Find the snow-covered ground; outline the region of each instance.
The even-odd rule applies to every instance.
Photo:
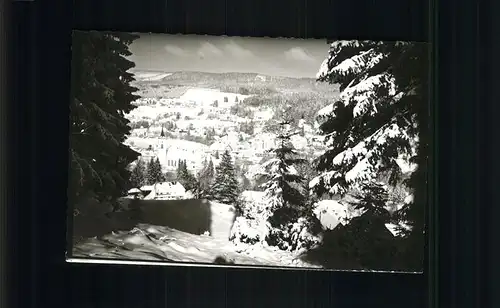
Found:
[[[217,100],[220,107],[229,107],[251,96],[252,95],[244,95],[235,93],[223,92],[219,90],[215,89],[195,88],[191,88],[186,91],[180,98],[180,100],[187,101],[192,101],[201,103],[202,105],[211,104]],[[224,103],[224,99],[227,99],[228,101]]]
[[[194,235],[166,227],[140,224],[131,231],[114,233],[98,238],[92,238],[78,244],[73,248],[73,258],[80,258],[90,257],[95,258],[126,259],[131,260],[154,261],[190,262],[199,263],[213,263],[216,257],[221,256],[237,265],[269,266],[284,267],[319,268],[319,266],[306,263],[300,260],[298,255],[278,250],[270,247],[256,246],[237,246],[223,237],[214,237],[207,235]]]
[[[172,73],[156,73],[140,72],[136,72],[134,75],[137,81],[157,81],[162,79],[168,76],[172,75]]]
[[[169,227],[138,223],[133,230],[115,232],[99,237],[90,238],[77,243],[73,248],[73,258],[121,259],[133,261],[165,261],[195,263],[213,263],[216,257],[221,256],[237,265],[314,268],[321,267],[301,261],[299,253],[286,252],[262,244],[254,245],[236,244],[230,241],[229,238],[235,215],[234,207],[216,202],[210,202],[210,226],[211,234],[197,235],[180,231]],[[254,202],[261,201],[263,194],[259,192],[246,191],[244,195],[247,201]]]
[[[321,223],[323,228],[327,230],[332,230],[336,228],[338,224],[344,225],[348,224],[350,219],[357,217],[363,214],[363,211],[353,209],[352,207],[348,205],[344,202],[340,202],[333,200],[324,200],[317,202],[314,211],[314,213]]]
[[[162,106],[158,104],[153,105],[139,106],[133,110],[128,114],[127,113],[127,118],[132,121],[135,120],[148,119],[152,120],[156,119],[159,115],[170,114],[170,113],[174,114],[181,111],[186,112],[182,107]]]
[[[136,261],[149,261],[195,263],[213,263],[217,257],[222,257],[237,266],[262,266],[304,268],[323,268],[319,265],[312,264],[301,260],[301,252],[287,252],[260,243],[254,245],[236,244],[228,240],[232,230],[235,212],[234,207],[210,201],[211,222],[210,226],[211,234],[207,232],[201,235],[196,235],[165,226],[161,226],[143,223],[138,223],[132,230],[126,231],[112,232],[103,236],[90,238],[77,243],[73,248],[73,258],[114,259]],[[348,219],[361,215],[361,212],[354,211],[344,204],[333,200],[323,200],[318,203],[314,212],[319,219],[325,230],[333,229],[339,224],[346,224]],[[258,207],[266,206],[263,202],[264,192],[246,191],[243,194],[244,199]],[[396,225],[385,225],[397,237]]]

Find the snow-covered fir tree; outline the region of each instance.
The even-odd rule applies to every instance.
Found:
[[[186,162],[184,160],[180,159],[179,159],[177,163],[177,167],[176,172],[177,178],[181,177],[184,170],[185,169],[187,170],[186,166]]]
[[[361,189],[356,193],[354,193],[354,197],[356,200],[351,202],[355,209],[364,211],[363,215],[369,216],[374,220],[380,219],[381,221],[386,222],[390,219],[390,214],[387,208],[387,204],[389,197],[387,185],[385,183],[377,182],[366,182],[361,185]]]
[[[316,240],[307,232],[312,223],[310,214],[313,212],[307,212],[307,197],[300,191],[305,178],[297,173],[295,166],[305,163],[304,159],[299,157],[298,153],[294,148],[290,138],[299,132],[292,132],[289,121],[283,121],[279,123],[279,130],[277,136],[277,146],[268,151],[272,157],[262,165],[262,172],[258,175],[267,181],[262,185],[265,190],[265,195],[268,214],[268,221],[271,228],[266,240],[269,245],[277,247],[284,250],[293,250],[311,245]]]
[[[147,165],[146,171],[148,184],[152,185],[156,183],[163,182],[165,179],[164,174],[163,176],[161,164],[158,158],[154,159],[155,158],[151,158],[151,159]]]
[[[198,175],[198,181],[199,183],[202,196],[206,197],[209,196],[210,192],[210,188],[213,184],[214,180],[215,171],[212,159],[208,160],[205,159],[203,168]]]
[[[259,176],[267,180],[263,185],[268,202],[269,209],[274,213],[277,213],[274,219],[277,219],[275,226],[279,225],[279,216],[280,211],[289,211],[300,208],[303,204],[305,197],[297,188],[305,179],[295,171],[294,165],[303,163],[304,159],[297,157],[297,153],[290,141],[291,136],[296,135],[287,128],[290,124],[285,121],[280,123],[280,131],[277,136],[277,146],[267,151],[271,154],[271,158],[262,164],[262,171]]]
[[[301,191],[308,199],[314,196],[309,193],[309,183],[317,174],[315,167],[315,159],[314,152],[311,148],[307,152],[302,154],[304,158],[304,162],[295,166],[298,173],[304,177],[304,181],[301,185]]]
[[[422,43],[400,42],[338,41],[331,44],[329,56],[323,63],[317,76],[318,80],[340,85],[340,99],[320,111],[317,118],[321,121],[320,129],[328,148],[317,161],[317,168],[320,174],[310,182],[310,187],[318,196],[344,194],[354,187],[375,181],[382,175],[388,175],[390,185],[400,182],[402,173],[406,173],[409,179],[406,183],[413,194],[398,212],[410,230],[405,235],[408,240],[406,248],[408,267],[422,268],[423,244],[426,173],[426,162],[428,143],[427,109],[428,101],[428,46]]]
[[[130,121],[124,116],[136,107],[131,103],[140,97],[134,94],[138,89],[130,85],[134,80],[134,75],[129,70],[135,66],[133,62],[126,58],[131,55],[129,45],[139,37],[132,34],[90,31],[74,31],[72,43],[72,64],[71,75],[72,84],[70,106],[70,136],[69,155],[71,166],[69,173],[67,194],[70,204],[85,206],[89,199],[94,199],[104,206],[112,202],[117,209],[116,199],[123,195],[129,188],[130,172],[128,166],[137,159],[139,154],[123,143],[131,132]]]
[[[185,189],[192,192],[196,194],[198,191],[198,186],[199,186],[196,179],[187,168],[187,166],[186,161],[182,160],[179,160],[178,164],[177,173],[177,180],[183,185]]]
[[[211,188],[211,198],[219,202],[232,205],[236,203],[238,199],[239,193],[239,188],[234,165],[232,161],[232,158],[228,150],[225,150],[221,156],[221,160],[219,164],[215,169],[216,177],[213,184]]]
[[[144,162],[141,158],[139,158],[136,163],[132,170],[131,175],[130,181],[133,188],[139,188],[142,186],[147,184],[146,171],[146,166]]]
[[[406,258],[398,253],[401,248],[401,239],[395,238],[387,228],[385,224],[391,220],[391,214],[386,208],[389,197],[387,183],[373,181],[362,184],[360,189],[353,194],[354,200],[350,202],[355,208],[362,211],[361,215],[350,218],[347,225],[339,225],[333,230],[327,232],[323,239],[329,249],[328,256],[336,262],[326,266],[338,268],[380,270],[396,270],[407,269]]]

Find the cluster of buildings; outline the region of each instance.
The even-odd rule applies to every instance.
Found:
[[[148,161],[152,158],[158,158],[164,173],[177,171],[179,161],[183,161],[190,172],[197,175],[203,168],[206,161],[212,160],[216,167],[219,162],[220,156],[225,150],[229,150],[233,159],[243,161],[246,166],[260,163],[263,157],[268,150],[276,146],[276,135],[262,131],[265,122],[272,118],[273,114],[270,110],[255,110],[253,119],[235,116],[230,113],[230,107],[246,99],[249,95],[222,92],[214,89],[204,89],[194,88],[186,90],[179,98],[143,98],[136,104],[140,106],[133,110],[129,116],[130,121],[148,121],[151,125],[141,128],[135,128],[127,144],[140,153],[143,160]],[[305,150],[320,144],[322,140],[314,140],[313,128],[301,120],[298,127],[304,131],[304,136],[295,135],[291,140],[298,151]],[[251,120],[255,126],[252,135],[240,130],[241,126]],[[184,138],[182,134],[188,134],[192,137],[206,138],[202,142],[189,141],[183,139],[198,140],[194,138]],[[208,146],[209,135],[216,139]],[[164,127],[168,127],[167,134],[161,134]]]
[[[220,91],[216,89],[210,89],[194,88],[192,89],[188,89],[180,98],[181,100],[186,101],[192,102],[205,108],[229,108],[234,105],[250,96],[251,95],[245,95],[234,93],[229,93]]]
[[[156,157],[158,158],[162,166],[163,172],[174,172],[177,170],[179,161],[183,161],[188,169],[190,171],[195,174],[202,170],[204,166],[204,161],[210,157],[210,148],[204,144],[180,139],[157,138],[150,148],[150,152]]]
[[[148,185],[137,188],[129,189],[128,194],[129,198],[141,199],[148,200],[177,200],[188,199],[192,197],[186,190],[183,185],[178,182],[164,182],[160,183],[157,183],[153,185]]]
[[[233,159],[244,159],[242,160],[258,163],[268,150],[275,147],[277,142],[274,134],[263,132],[242,140],[241,133],[230,131],[208,146],[204,144],[192,141],[160,137],[156,138],[141,138],[142,144],[129,144],[133,149],[141,153],[141,157],[144,161],[148,161],[152,158],[158,158],[162,166],[163,172],[174,172],[177,170],[179,161],[184,161],[189,171],[196,174],[202,170],[206,161],[212,160],[215,166],[219,163],[220,156],[225,150],[229,150]],[[297,150],[308,150],[310,143],[307,138],[296,135],[292,137],[292,142]]]

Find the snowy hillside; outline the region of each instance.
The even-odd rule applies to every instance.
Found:
[[[218,100],[219,106],[224,105],[232,105],[236,102],[243,100],[251,96],[252,95],[245,95],[234,93],[223,92],[217,89],[193,88],[187,90],[180,98],[180,100],[187,101],[191,101],[205,103],[212,103]],[[228,102],[223,102],[226,98]]]
[[[131,222],[127,224],[136,227],[129,227],[123,231],[105,232],[105,235],[84,239],[73,247],[73,258],[114,258],[130,260],[161,261],[211,263],[220,256],[239,265],[319,268],[319,266],[301,262],[299,253],[285,252],[263,244],[254,245],[236,244],[229,240],[235,217],[235,210],[233,206],[210,201],[208,208],[210,215],[208,230],[201,235],[184,232],[168,226],[168,222],[160,225],[145,222],[144,218],[140,221]],[[191,205],[187,202],[171,212],[160,208],[169,207],[172,203],[166,202],[162,204],[153,205],[153,210],[149,209],[151,205],[142,207],[142,217],[149,216],[148,221],[152,216],[171,215],[177,215],[178,219],[198,219],[193,211],[198,211],[194,208],[187,208]],[[262,204],[263,193],[258,192],[246,191],[243,196],[249,202]],[[183,213],[176,212],[184,208]],[[124,217],[129,215],[119,216]]]
[[[138,81],[158,81],[168,76],[172,75],[172,73],[164,73],[144,72],[136,72],[134,75],[135,79]]]
[[[316,268],[320,267],[299,260],[298,255],[277,250],[270,247],[256,246],[238,246],[221,237],[214,237],[207,235],[195,235],[164,227],[141,224],[129,232],[117,232],[98,238],[92,238],[78,244],[74,247],[73,258],[113,258],[133,260],[209,263],[213,263],[216,257],[221,256],[239,265],[255,265],[289,267]]]

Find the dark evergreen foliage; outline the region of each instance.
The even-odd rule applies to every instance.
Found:
[[[239,187],[237,182],[235,169],[232,160],[231,156],[228,150],[225,150],[221,157],[221,161],[215,169],[216,177],[213,184],[211,188],[211,198],[221,203],[233,205],[235,204],[238,198],[239,194]]]
[[[413,193],[414,198],[397,213],[400,221],[404,221],[411,226],[411,232],[405,229],[404,240],[392,239],[398,243],[398,255],[389,255],[392,261],[396,259],[405,260],[404,269],[421,270],[423,265],[424,233],[424,207],[426,203],[426,165],[429,135],[427,121],[428,95],[428,44],[419,43],[356,41],[342,41],[331,44],[330,55],[320,73],[318,80],[340,85],[341,99],[324,109],[320,112],[321,130],[328,148],[317,161],[317,170],[321,173],[313,182],[312,189],[318,196],[344,194],[353,188],[367,182],[374,182],[380,174],[389,174],[389,184],[394,185],[401,180],[402,170],[395,161],[402,158],[407,162],[417,163],[418,167],[410,176],[406,184]],[[383,199],[375,186],[363,188],[366,195],[361,198],[363,207],[370,207],[373,211],[382,207],[374,205]],[[377,248],[375,242],[367,241],[365,249],[368,253],[364,257],[369,258]],[[388,223],[391,218],[385,214],[377,217]],[[367,214],[358,218],[358,222],[373,216]],[[367,234],[361,233],[357,235],[361,238]],[[381,258],[379,262],[391,263]]]
[[[278,124],[277,142],[277,146],[269,151],[270,157],[263,165],[264,172],[260,176],[261,180],[265,178],[266,182],[263,185],[266,195],[266,201],[268,205],[269,216],[268,221],[271,227],[270,232],[266,238],[266,242],[271,246],[275,246],[283,250],[293,250],[310,246],[314,241],[314,237],[303,237],[300,235],[305,227],[306,231],[311,231],[313,225],[318,222],[314,218],[312,211],[312,205],[304,194],[302,188],[305,178],[294,170],[296,166],[303,164],[305,160],[300,158],[289,139],[297,133],[291,131],[290,121],[283,121]]]
[[[273,211],[283,208],[299,208],[304,204],[305,198],[299,189],[300,185],[304,182],[305,178],[289,169],[297,165],[304,163],[305,159],[298,158],[298,154],[290,141],[291,136],[297,133],[288,131],[285,127],[290,124],[286,120],[280,124],[280,129],[277,136],[278,146],[268,151],[272,158],[264,163],[264,168],[267,173],[260,175],[268,181],[262,185],[271,201],[270,206]]]
[[[203,169],[200,172],[198,176],[198,181],[200,188],[200,192],[202,197],[209,197],[210,195],[210,189],[214,182],[215,172],[213,162],[210,158],[210,160],[205,160]]]
[[[136,164],[132,170],[130,181],[131,182],[131,186],[135,188],[139,188],[148,183],[146,171],[146,166],[144,162],[141,158],[139,158],[136,163]]]
[[[178,164],[177,175],[177,181],[183,185],[185,189],[192,192],[197,196],[199,188],[199,186],[198,182],[193,174],[188,170],[187,165],[185,160],[179,160]]]
[[[146,170],[147,176],[147,180],[149,185],[152,185],[156,183],[164,182],[165,180],[165,176],[162,172],[162,168],[160,162],[158,158],[154,159],[155,158],[151,158],[151,159],[147,165],[147,172]]]
[[[133,76],[128,70],[134,67],[134,63],[124,58],[131,55],[128,47],[137,37],[131,34],[121,33],[91,32],[74,31],[72,45],[72,84],[70,106],[70,146],[69,153],[70,167],[68,197],[70,203],[75,204],[87,198],[94,198],[100,202],[112,202],[125,193],[130,187],[130,172],[128,168],[129,164],[138,158],[138,153],[122,143],[130,133],[129,121],[123,116],[135,107],[130,103],[138,98],[134,93],[137,89],[129,84],[134,80]]]
[[[357,200],[351,202],[355,209],[366,211],[364,215],[369,216],[374,218],[372,219],[379,219],[385,222],[389,221],[391,215],[386,208],[389,197],[386,185],[384,183],[374,182],[367,182],[362,184],[361,191],[353,195]]]

